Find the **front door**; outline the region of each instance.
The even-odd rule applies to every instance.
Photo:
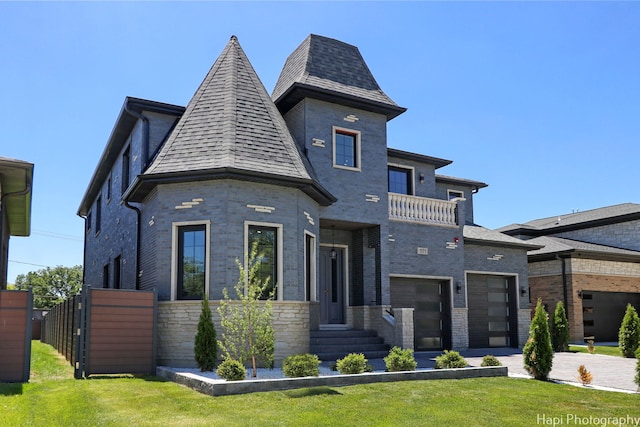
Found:
[[[321,318],[320,320],[321,324],[344,324],[344,302],[345,298],[344,294],[345,282],[345,248],[340,248],[320,247],[320,273],[319,294]],[[335,251],[335,257],[331,257],[332,251]]]

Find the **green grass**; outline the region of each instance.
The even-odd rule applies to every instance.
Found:
[[[248,426],[253,425],[266,426],[394,426],[398,425],[529,426],[538,424],[539,417],[566,417],[568,413],[582,416],[615,417],[637,414],[638,396],[587,389],[523,379],[499,378],[395,382],[343,387],[325,387],[221,397],[210,397],[174,383],[151,377],[107,377],[78,380],[72,379],[72,370],[49,346],[33,342],[32,381],[25,385],[0,384],[0,426]]]
[[[596,345],[594,354],[606,355],[613,356],[623,357],[619,347],[615,346],[600,346]],[[590,353],[589,352],[586,346],[582,346],[570,345],[568,350],[571,352]]]

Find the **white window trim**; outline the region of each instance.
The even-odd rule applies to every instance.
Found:
[[[356,130],[334,126],[333,125],[332,132],[332,160],[334,168],[349,170],[354,171],[361,171],[361,132]],[[345,133],[352,134],[356,136],[355,140],[356,146],[355,152],[356,158],[355,157],[356,167],[345,166],[336,163],[336,133]]]
[[[202,220],[200,221],[195,221],[173,222],[172,225],[171,261],[171,300],[177,300],[178,264],[178,229],[182,226],[205,225],[205,295],[208,299],[210,292],[209,293],[210,277],[210,236],[211,220]]]
[[[388,163],[388,168],[391,167],[395,168],[404,169],[410,172],[411,188],[411,192],[407,195],[415,195],[415,189],[416,185],[415,176],[415,167],[394,163]],[[400,193],[393,193],[396,194],[402,194]],[[388,179],[388,174],[387,177]]]
[[[277,296],[276,301],[283,301],[283,224],[273,223],[249,221],[245,221],[244,224],[244,263],[245,272],[248,268],[248,249],[249,227],[254,226],[271,227],[277,229],[277,270],[278,280],[276,283]],[[249,280],[245,277],[245,281]]]
[[[317,251],[316,247],[317,243],[317,239],[316,235],[306,230],[305,229],[303,238],[304,256],[303,262],[304,266],[304,279],[306,282],[307,274],[307,257],[310,257],[311,261],[310,272],[309,276],[311,281],[309,285],[310,295],[306,295],[306,284],[305,282],[304,295],[304,300],[307,301],[313,302],[317,301],[317,292],[316,288],[317,284]],[[306,236],[310,236],[312,240],[311,249],[311,253],[307,254]]]

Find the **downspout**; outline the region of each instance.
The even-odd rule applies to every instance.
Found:
[[[140,289],[140,278],[141,274],[140,267],[140,252],[141,230],[141,212],[139,208],[131,205],[129,203],[126,199],[124,202],[124,206],[135,211],[136,213],[136,226],[137,230],[136,237],[136,263],[135,274],[136,272],[135,281],[135,289],[138,290]]]

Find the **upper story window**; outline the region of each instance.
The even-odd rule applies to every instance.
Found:
[[[413,194],[413,169],[394,165],[388,165],[388,192],[411,195]]]
[[[95,213],[95,218],[96,222],[95,229],[96,234],[100,232],[101,228],[101,219],[102,199],[102,195],[97,198],[96,202]]]
[[[463,191],[455,190],[447,190],[448,201],[449,200],[450,201],[456,198],[459,198],[464,199],[464,193]]]
[[[107,189],[106,187],[107,195],[107,203],[109,203],[111,199],[112,194],[112,178],[111,174],[110,174],[107,181]]]
[[[130,147],[127,147],[123,153],[122,158],[122,173],[121,175],[122,181],[121,191],[123,195],[128,188],[130,181]]]
[[[361,170],[360,145],[360,132],[334,127],[333,132],[333,163],[334,167],[348,169],[357,170]]]

